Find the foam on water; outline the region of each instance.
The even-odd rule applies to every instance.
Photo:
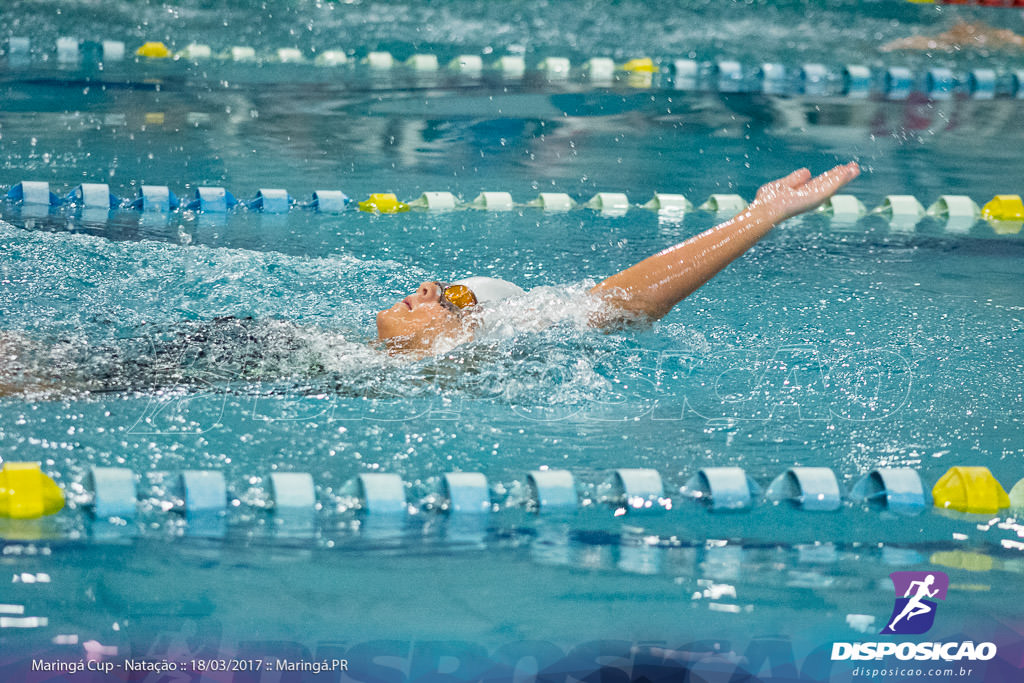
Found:
[[[434,355],[420,360],[386,354],[373,340],[373,313],[391,303],[398,279],[429,279],[428,273],[392,261],[361,259],[346,255],[309,259],[265,251],[170,244],[149,241],[117,242],[88,235],[28,231],[0,225],[7,284],[0,295],[8,350],[17,350],[18,364],[7,368],[43,395],[208,391],[213,384],[229,391],[321,393],[350,396],[415,397],[431,391],[512,403],[569,405],[596,400],[610,392],[610,361],[637,343],[626,336],[601,334],[588,321],[603,310],[603,303],[585,294],[593,282],[540,287],[473,316],[481,319],[471,340],[440,339]],[[670,336],[680,342],[688,333],[679,327]]]

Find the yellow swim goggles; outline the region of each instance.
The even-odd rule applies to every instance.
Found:
[[[436,280],[435,282],[439,289],[439,303],[446,308],[456,313],[460,313],[465,309],[478,303],[476,297],[470,288],[465,285],[461,284],[444,283]]]

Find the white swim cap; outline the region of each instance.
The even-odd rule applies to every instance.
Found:
[[[485,304],[524,294],[525,290],[510,282],[496,278],[476,276],[461,279],[452,283],[464,285],[469,288],[476,297],[478,304]]]

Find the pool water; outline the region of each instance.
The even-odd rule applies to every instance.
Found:
[[[318,659],[342,654],[385,680],[373,653],[429,668],[438,652],[512,652],[524,641],[551,661],[593,640],[628,642],[655,658],[663,646],[701,675],[757,668],[756,647],[782,647],[811,680],[849,680],[850,672],[818,652],[833,640],[872,639],[892,607],[891,571],[940,569],[950,575],[950,593],[931,639],[983,633],[1010,651],[1019,634],[1023,531],[1013,515],[969,516],[930,510],[908,517],[849,503],[829,514],[762,502],[749,512],[713,513],[679,493],[702,467],[739,466],[763,489],[790,467],[833,467],[845,491],[875,467],[913,467],[928,489],[955,464],[987,466],[1007,490],[1021,478],[1024,248],[1018,224],[815,214],[792,219],[650,328],[607,333],[587,329],[580,301],[588,286],[729,216],[700,210],[671,215],[634,207],[621,216],[580,208],[558,214],[522,205],[542,192],[565,192],[581,203],[601,191],[623,192],[640,205],[657,192],[682,193],[698,205],[714,192],[752,197],[759,185],[805,164],[816,171],[855,158],[865,171],[847,190],[873,209],[888,195],[968,195],[980,204],[1024,186],[1016,99],[775,96],[611,85],[411,79],[348,69],[336,80],[310,64],[59,66],[40,47],[28,64],[1,66],[0,190],[41,179],[62,195],[81,182],[106,182],[117,197],[133,197],[142,185],[166,185],[187,201],[199,186],[224,186],[242,200],[275,186],[306,203],[314,190],[340,189],[356,200],[384,191],[410,201],[425,191],[450,191],[467,202],[483,191],[509,191],[519,204],[514,210],[328,214],[297,207],[286,214],[104,211],[0,203],[0,328],[16,333],[23,394],[0,399],[0,459],[38,460],[67,493],[67,510],[35,526],[0,520],[0,562],[12,577],[0,599],[16,621],[0,622],[0,671],[20,672],[28,653],[75,657],[92,641],[138,657],[195,658],[252,654]],[[6,9],[12,32],[45,47],[61,35],[257,47],[439,53],[563,55],[578,63],[594,54],[829,63],[896,61],[876,46],[900,36],[948,29],[953,10],[878,2],[857,13],[839,3],[686,4],[620,3],[609,9],[555,1],[536,5],[269,3],[259,11],[244,3],[114,3],[124,30],[84,1],[48,16],[23,0]],[[531,291],[501,316],[498,330],[436,356],[409,362],[373,349],[374,315],[425,281],[472,274],[509,278]],[[138,475],[139,516],[127,522],[92,519],[88,472],[91,467],[128,467]],[[229,502],[225,513],[202,519],[182,515],[176,473],[197,469],[223,472]],[[528,471],[570,469],[581,497],[577,511],[538,514],[529,508]],[[398,519],[364,510],[352,480],[365,473],[400,474],[410,511]],[[454,471],[486,474],[493,510],[469,516],[446,511],[441,477]],[[316,510],[293,519],[272,511],[273,472],[310,472],[316,484]],[[620,467],[658,470],[666,493],[638,511],[616,497],[610,473]],[[953,68],[1019,67],[1019,52],[935,55]],[[958,7],[964,15],[1020,28],[1020,14]],[[1007,654],[987,671],[1013,676]]]

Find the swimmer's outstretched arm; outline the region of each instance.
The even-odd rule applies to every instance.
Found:
[[[969,23],[959,18],[957,22],[951,29],[936,36],[913,36],[892,41],[883,45],[879,49],[883,52],[906,50],[926,51],[943,50],[949,51],[961,49],[982,48],[1024,47],[1024,36],[1018,35],[1007,29],[997,29],[980,22]]]
[[[764,237],[777,223],[815,207],[859,175],[859,166],[852,162],[813,178],[805,167],[758,189],[756,198],[745,211],[728,221],[658,253],[606,279],[590,290],[590,294],[599,296],[623,313],[622,317],[611,315],[591,321],[596,326],[616,325],[630,318],[660,319],[677,304]]]

